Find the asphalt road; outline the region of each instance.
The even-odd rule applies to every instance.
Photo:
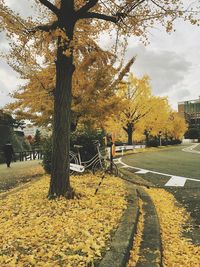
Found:
[[[187,237],[192,238],[193,242],[200,245],[200,175],[200,153],[191,153],[181,150],[187,146],[178,145],[178,146],[172,147],[154,152],[147,152],[129,155],[123,157],[121,161],[124,165],[123,167],[128,169],[130,171],[135,173],[156,186],[163,188],[173,194],[178,202],[182,204],[187,210],[191,216],[191,220],[190,222],[193,226],[190,232],[186,233]],[[197,151],[199,151],[200,144],[196,148]],[[172,186],[166,186],[168,185],[170,180]],[[122,166],[121,164],[118,166]]]

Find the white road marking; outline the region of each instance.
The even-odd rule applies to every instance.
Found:
[[[134,173],[139,174],[145,174],[149,172],[149,171],[142,169]]]
[[[135,172],[135,173],[140,174],[144,174],[149,172],[151,173],[158,174],[164,176],[170,177],[169,181],[164,185],[167,186],[184,186],[186,181],[188,180],[193,181],[200,182],[200,179],[197,179],[185,177],[177,176],[169,174],[158,172],[150,170],[148,170],[132,166],[128,165],[122,161],[122,158],[118,158],[115,162],[115,163],[119,163],[124,166],[120,167],[123,168],[129,168],[134,169],[139,171]]]
[[[193,146],[187,147],[182,149],[182,151],[187,152],[200,154],[200,151],[195,150],[193,149],[199,145],[199,143],[195,144],[191,145]]]
[[[164,185],[167,186],[178,186],[183,187],[185,184],[187,179],[184,177],[176,176],[172,176],[169,181]]]

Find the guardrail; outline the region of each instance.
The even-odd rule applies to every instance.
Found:
[[[117,151],[123,151],[136,149],[141,148],[145,148],[145,145],[123,145],[121,146],[116,146],[115,149]]]
[[[124,151],[137,149],[140,148],[144,148],[147,146],[142,144],[140,145],[129,145],[115,146],[115,150],[116,152],[120,152],[120,150],[123,156],[124,152]],[[108,147],[106,149],[107,155],[110,155],[110,149],[112,148]]]

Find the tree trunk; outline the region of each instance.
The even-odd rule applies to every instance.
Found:
[[[132,124],[128,124],[127,127],[128,141],[128,145],[132,145],[133,144],[132,140],[133,132],[133,128]]]
[[[70,16],[73,12],[73,1],[62,1],[62,5],[61,10],[63,10],[63,14],[61,14],[60,21],[60,28],[65,30],[68,40],[63,44],[60,36],[58,39],[58,44],[56,66],[56,86],[54,98],[54,109],[53,132],[52,157],[51,172],[51,178],[49,192],[49,198],[54,198],[60,196],[64,196],[68,198],[73,198],[73,191],[70,185],[69,172],[69,161],[70,139],[71,113],[72,82],[72,78],[75,68],[73,64],[73,50],[70,46],[70,41],[73,41],[74,22],[68,18],[68,24],[66,25],[65,21],[65,17],[67,16],[65,12],[69,12]],[[64,53],[68,49],[69,54],[67,57]]]
[[[146,130],[145,133],[144,132],[146,139],[146,146],[149,147],[149,134]]]
[[[71,193],[71,190],[69,178],[69,158],[68,158],[70,146],[70,125],[71,95],[71,85],[73,70],[73,66],[67,57],[62,56],[56,61],[57,81],[54,102],[54,114],[53,135],[52,154],[51,175],[51,179],[49,193],[49,197],[63,196],[70,197]]]

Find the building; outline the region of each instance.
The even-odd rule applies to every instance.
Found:
[[[24,134],[26,137],[31,136],[33,138],[35,135],[37,130],[39,130],[42,136],[49,136],[51,135],[51,131],[46,129],[47,128],[32,126],[28,126],[23,129]]]
[[[189,126],[189,129],[195,129],[197,130],[199,134],[199,139],[200,137],[200,97],[199,95],[199,99],[186,101],[182,102],[178,102],[178,113],[179,113],[181,117],[185,118],[185,119]]]

